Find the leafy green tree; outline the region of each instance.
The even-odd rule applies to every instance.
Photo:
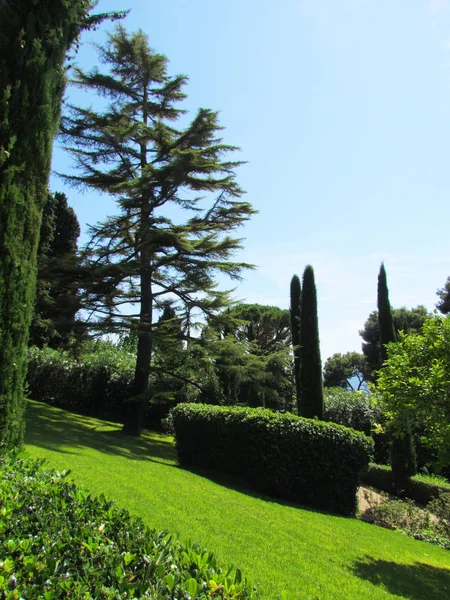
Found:
[[[450,277],[448,277],[444,287],[438,290],[437,294],[439,298],[439,302],[436,304],[436,308],[444,315],[448,314],[450,311]]]
[[[89,28],[101,21],[106,15],[91,15],[91,0],[80,0],[76,2],[45,0],[3,0],[0,4],[0,349],[0,451],[21,444],[24,427],[24,407],[23,386],[26,375],[28,332],[33,312],[36,281],[37,252],[42,211],[46,201],[53,139],[58,129],[62,96],[65,85],[64,61],[67,53],[83,29]]]
[[[409,421],[405,423],[402,431],[394,431],[391,446],[391,463],[393,476],[396,486],[401,487],[406,477],[416,474],[416,464],[414,444]],[[383,262],[380,268],[378,280],[378,292],[377,297],[380,337],[381,355],[383,366],[387,358],[387,348],[388,344],[396,342],[397,336],[395,330],[389,299],[389,293],[387,283],[386,271]]]
[[[92,228],[92,236],[86,252],[86,260],[96,280],[90,291],[91,308],[98,316],[97,327],[123,331],[132,323],[138,325],[138,345],[133,398],[129,401],[130,412],[125,418],[124,431],[139,436],[142,414],[146,401],[155,331],[158,325],[153,312],[166,299],[173,301],[185,330],[197,313],[212,314],[229,304],[229,293],[217,290],[215,275],[221,272],[237,280],[248,264],[230,261],[231,254],[241,247],[240,240],[229,236],[230,232],[249,219],[254,212],[250,204],[241,200],[243,192],[235,180],[235,170],[241,163],[228,157],[236,148],[222,143],[217,112],[201,108],[186,129],[175,128],[175,124],[185,112],[176,105],[185,98],[186,76],[168,76],[166,57],[152,51],[143,32],[130,35],[119,26],[99,52],[105,72],[95,69],[88,73],[75,69],[75,84],[89,92],[96,92],[110,102],[104,111],[72,106],[62,123],[63,136],[77,166],[77,174],[69,178],[74,184],[99,190],[115,197],[120,212]],[[120,310],[121,305],[136,306],[137,312]]]
[[[369,316],[363,328],[359,333],[363,339],[362,349],[366,362],[366,379],[373,382],[376,378],[376,373],[382,366],[380,339],[380,328],[379,324],[378,311],[373,311]],[[401,331],[405,333],[418,333],[421,331],[423,324],[429,315],[428,311],[422,304],[414,308],[408,309],[404,307],[395,309],[392,309],[392,313],[396,335]]]
[[[80,231],[78,220],[73,209],[69,207],[65,194],[57,193],[53,195],[49,193],[43,212],[38,253],[38,273],[35,308],[30,331],[29,345],[35,345],[39,347],[46,345],[55,348],[68,348],[73,340],[77,324],[75,316],[81,306],[76,275],[78,266],[77,241]]]
[[[366,371],[367,367],[365,358],[363,354],[355,352],[348,352],[344,354],[336,353],[327,360],[324,367],[324,387],[340,387],[354,391],[360,390],[363,384],[367,382],[366,377]],[[357,383],[355,388],[355,379]]]
[[[278,307],[256,304],[238,304],[227,310],[224,316],[223,331],[234,336],[237,340],[251,342],[255,344],[258,352],[264,355],[268,355],[273,353],[290,347],[291,342],[290,337],[289,312]]]
[[[450,371],[450,318],[434,316],[428,318],[424,324],[422,333],[400,334],[398,343],[388,345],[388,358],[384,367],[381,371],[377,383],[377,388],[381,395],[385,406],[385,412],[390,421],[390,427],[401,438],[408,426],[423,431],[424,441],[433,447],[438,453],[439,465],[442,467],[450,465],[450,381],[448,375]]]
[[[296,395],[297,406],[299,406],[301,396],[300,383],[300,338],[301,316],[301,284],[300,279],[295,273],[291,280],[290,289],[290,320],[292,347],[293,347],[294,363],[293,365]]]
[[[305,417],[323,419],[323,395],[322,366],[321,362],[317,308],[317,295],[313,268],[309,264],[304,270],[302,282],[301,309],[300,348],[300,380],[301,400],[298,406],[298,414]]]
[[[216,337],[207,349],[214,362],[217,374],[223,386],[224,396],[229,398],[232,403],[237,402],[248,404],[252,406],[265,406],[278,409],[292,409],[292,373],[290,349],[291,345],[289,319],[289,312],[278,307],[255,304],[238,304],[226,310],[210,321],[210,328],[216,332]]]

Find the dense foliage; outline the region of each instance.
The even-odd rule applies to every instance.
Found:
[[[300,401],[298,405],[298,414],[307,418],[316,418],[321,419],[323,414],[323,387],[317,306],[317,294],[315,282],[314,271],[311,265],[307,265],[303,274],[301,300],[300,333],[300,364],[299,379]]]
[[[184,129],[178,123],[185,112],[180,104],[186,97],[184,90],[187,77],[168,75],[166,57],[153,51],[145,34],[141,31],[129,35],[120,25],[99,50],[99,60],[102,66],[87,72],[75,68],[75,82],[78,87],[107,99],[109,104],[104,112],[72,105],[62,120],[63,138],[75,162],[76,174],[67,178],[74,184],[108,193],[116,199],[118,212],[91,228],[91,238],[85,253],[86,269],[92,273],[92,285],[87,299],[89,307],[97,319],[96,325],[100,330],[121,331],[131,326],[136,328],[138,338],[133,392],[124,426],[127,433],[139,435],[149,379],[153,349],[159,331],[156,313],[166,299],[177,304],[185,335],[200,314],[213,314],[229,305],[229,293],[218,290],[216,278],[220,274],[239,280],[242,270],[251,265],[230,260],[235,251],[241,248],[241,239],[230,236],[233,231],[248,220],[254,212],[250,204],[242,200],[243,191],[236,181],[236,169],[242,163],[230,157],[238,148],[222,143],[218,112],[202,108]],[[125,303],[129,310],[120,310]]]
[[[434,316],[428,319],[424,324],[422,334],[401,335],[398,343],[389,345],[387,360],[376,384],[386,406],[386,415],[389,420],[391,429],[400,435],[408,423],[423,434],[422,441],[432,446],[438,454],[439,463],[442,468],[450,464],[450,384],[448,376],[450,369],[450,318]]]
[[[362,350],[365,358],[364,373],[366,381],[375,381],[377,371],[381,368],[382,364],[380,340],[380,329],[378,311],[376,310],[371,313],[365,323],[363,329],[358,332],[363,339]],[[397,335],[401,331],[405,333],[420,333],[424,322],[430,315],[425,307],[421,305],[410,309],[404,307],[391,309],[392,313],[395,331]]]
[[[84,346],[83,353],[76,359],[68,353],[47,348],[43,349],[31,348],[29,352],[28,388],[30,397],[64,409],[112,420],[121,421],[125,407],[125,401],[129,396],[131,390],[135,356],[119,349],[112,344],[105,342],[94,342]]]
[[[67,52],[82,30],[100,22],[105,16],[90,16],[91,0],[68,1],[3,0],[0,4],[0,349],[0,451],[21,444],[24,426],[23,415],[24,411],[23,386],[26,374],[26,357],[29,325],[32,317],[35,292],[37,252],[42,211],[46,200],[53,139],[58,129],[61,100],[65,85],[64,61]]]
[[[45,345],[55,348],[68,348],[75,342],[77,325],[75,316],[81,306],[77,277],[78,258],[77,253],[77,242],[80,232],[79,222],[73,209],[69,207],[66,195],[58,192],[54,194],[49,194],[43,211],[38,252],[38,270],[35,308],[30,330],[29,345],[41,347]],[[77,337],[81,337],[79,330]]]
[[[181,543],[166,532],[158,533],[145,527],[142,521],[122,509],[114,508],[112,503],[103,497],[93,498],[67,479],[67,474],[42,470],[38,461],[20,460],[6,456],[0,460],[0,502],[3,517],[0,522],[0,595],[11,600],[22,598],[40,598],[51,600],[64,597],[105,599],[142,598],[164,599],[217,598],[258,598],[259,594],[242,576],[240,569],[221,570],[211,552],[202,551],[194,545]]]
[[[360,472],[368,463],[372,449],[372,441],[361,433],[341,426],[302,418],[287,413],[281,414],[262,409],[249,409],[237,407],[219,407],[200,404],[179,404],[173,411],[174,424],[179,461],[182,466],[205,468],[241,476],[256,488],[273,496],[301,503],[313,507],[347,515],[354,514],[356,507],[356,493]]]
[[[427,505],[427,510],[422,510],[411,500],[394,500],[383,502],[374,507],[370,511],[371,520],[376,525],[391,529],[397,530],[413,538],[435,544],[450,551],[450,493],[441,492],[441,494]]]
[[[403,489],[400,490],[396,487],[391,468],[388,466],[371,463],[368,468],[363,474],[362,479],[365,484],[378,488],[388,493],[395,494],[407,497],[421,504],[425,505],[438,496],[442,492],[450,492],[450,485],[445,479],[434,476],[416,475],[406,480]]]
[[[348,352],[344,354],[336,353],[328,358],[324,366],[324,387],[340,387],[352,390],[359,391],[367,381],[367,369],[366,360],[363,354],[356,352]]]

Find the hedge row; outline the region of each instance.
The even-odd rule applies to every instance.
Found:
[[[332,512],[348,515],[354,515],[357,503],[356,496],[360,472],[369,462],[374,442],[363,434],[339,425],[300,418],[288,413],[282,414],[263,409],[252,409],[237,407],[220,407],[201,404],[179,404],[173,411],[174,424],[179,463],[183,466],[204,468],[241,476],[257,489],[270,495]]]
[[[158,600],[202,598],[232,598],[256,600],[261,595],[243,578],[240,569],[225,571],[218,567],[212,553],[202,551],[190,544],[182,544],[164,532],[159,534],[146,528],[141,520],[131,516],[126,510],[114,508],[104,497],[92,498],[87,492],[80,490],[62,474],[41,470],[38,461],[2,457],[0,461],[0,503],[2,514],[0,521],[0,597],[15,600],[22,598],[41,598],[48,600],[63,598],[107,599],[150,598]]]
[[[103,419],[122,422],[126,409],[126,400],[132,396],[132,386],[136,356],[121,349],[108,342],[97,342],[85,345],[82,356],[77,360],[66,353],[48,348],[42,349],[33,347],[29,351],[29,361],[27,381],[29,397],[66,410]],[[148,403],[143,424],[148,427],[158,427],[161,419],[166,416],[173,405],[172,401]]]
[[[394,484],[391,467],[387,466],[370,463],[366,471],[363,472],[362,479],[365,484],[378,488],[388,493],[411,499],[420,504],[427,505],[430,501],[439,496],[440,492],[450,492],[450,486],[446,485],[440,485],[433,483],[424,481],[423,479],[411,478],[405,481],[401,490],[397,489]]]

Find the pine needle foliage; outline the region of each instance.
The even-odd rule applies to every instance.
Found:
[[[20,445],[22,440],[24,424],[23,417],[24,408],[23,387],[26,371],[26,354],[29,326],[32,318],[36,279],[36,262],[42,211],[46,200],[53,139],[58,129],[61,100],[65,84],[64,62],[68,49],[76,42],[81,30],[95,26],[107,15],[91,15],[92,2],[88,0],[73,1],[33,0],[3,0],[0,4],[0,451]]]
[[[301,299],[301,283],[298,275],[294,274],[291,281],[290,288],[290,317],[291,335],[294,358],[294,376],[296,391],[297,406],[299,407],[301,395],[300,384],[300,351]]]
[[[316,418],[320,420],[323,418],[323,386],[317,308],[317,294],[313,266],[307,265],[303,274],[302,284],[301,305],[300,350],[300,402],[298,406],[298,415],[308,418]]]
[[[107,193],[115,198],[119,212],[91,228],[91,239],[85,254],[87,268],[97,283],[88,291],[87,304],[95,318],[95,327],[101,330],[123,330],[132,325],[138,328],[137,360],[134,382],[134,394],[124,426],[125,432],[138,435],[158,327],[155,311],[170,299],[187,332],[198,312],[209,315],[227,306],[229,293],[217,290],[215,278],[218,272],[239,280],[241,271],[251,265],[230,261],[231,255],[241,247],[241,241],[228,233],[243,224],[254,212],[250,204],[241,200],[243,192],[235,180],[235,169],[242,163],[228,158],[237,148],[222,143],[217,112],[202,108],[185,128],[175,127],[185,112],[178,104],[187,97],[183,91],[188,79],[183,75],[169,76],[167,69],[167,58],[151,49],[146,35],[141,31],[130,34],[120,25],[108,38],[107,43],[98,49],[103,71],[96,68],[88,72],[75,70],[75,84],[87,91],[97,93],[108,104],[104,110],[71,106],[62,123],[63,138],[76,166],[76,174],[67,178],[74,184]],[[135,307],[126,314],[121,309],[124,305]]]

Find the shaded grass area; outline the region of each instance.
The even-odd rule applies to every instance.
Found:
[[[177,466],[175,449],[171,437],[147,431],[140,439],[122,436],[119,425],[69,413],[35,402],[29,402],[26,447],[29,455],[47,457],[50,466],[60,470],[70,468],[75,482],[97,494],[104,493],[135,514],[140,515],[149,526],[158,530],[167,529],[214,551],[221,564],[233,564],[241,568],[252,581],[259,582],[267,597],[275,599],[277,592],[285,591],[287,599],[331,600],[400,598],[445,600],[450,597],[450,553],[428,544],[351,519],[316,512],[250,492],[234,481],[213,480],[204,474],[183,470]]]

